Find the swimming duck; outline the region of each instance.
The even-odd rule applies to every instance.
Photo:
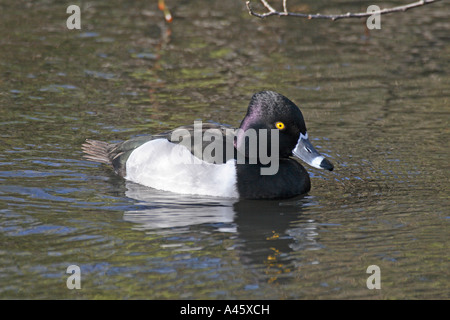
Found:
[[[196,122],[192,125],[179,127],[173,130],[153,135],[138,136],[126,141],[111,144],[106,142],[87,139],[82,148],[87,160],[106,164],[112,167],[117,174],[128,180],[153,188],[183,194],[196,194],[221,197],[253,199],[275,199],[288,198],[307,193],[311,189],[310,177],[306,170],[295,158],[300,159],[313,167],[333,171],[333,164],[315,150],[309,140],[303,116],[299,108],[285,96],[272,91],[263,91],[252,95],[247,112],[238,129],[216,124]]]

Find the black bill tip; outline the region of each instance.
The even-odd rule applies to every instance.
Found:
[[[320,166],[321,168],[331,171],[333,171],[334,167],[332,163],[325,158],[321,161]]]

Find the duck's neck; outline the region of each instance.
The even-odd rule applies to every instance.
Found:
[[[236,163],[237,177],[237,187],[240,197],[250,199],[264,198],[266,199],[287,198],[306,193],[310,190],[310,179],[308,174],[304,167],[296,161],[292,159],[280,159],[278,170],[273,174],[261,174],[262,169],[268,169],[269,165],[264,165],[260,163],[254,164],[244,164]]]

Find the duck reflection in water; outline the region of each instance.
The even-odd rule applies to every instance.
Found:
[[[314,198],[301,196],[287,200],[242,200],[208,197],[193,195],[181,195],[162,191],[143,186],[132,182],[126,182],[126,196],[139,201],[136,205],[138,209],[125,212],[123,219],[133,223],[133,229],[155,234],[167,235],[188,234],[192,236],[202,238],[211,236],[211,231],[221,232],[226,239],[231,241],[230,247],[237,251],[241,262],[247,265],[264,265],[266,274],[279,274],[301,265],[300,256],[294,253],[298,251],[320,249],[320,245],[317,241],[317,222],[303,215],[304,206],[314,204]],[[200,242],[209,239],[199,239]]]

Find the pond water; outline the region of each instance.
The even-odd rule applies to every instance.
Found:
[[[81,3],[81,30],[67,30],[67,3],[54,0],[29,2],[5,0],[0,3],[0,245],[0,298],[57,299],[450,299],[449,270],[449,170],[450,60],[448,4],[443,1],[402,13],[381,16],[381,30],[366,30],[364,20],[346,19],[335,21],[271,17],[263,20],[248,15],[244,1],[166,1],[174,17],[172,23],[166,23],[155,1],[90,1]],[[171,194],[132,184],[114,175],[109,168],[82,159],[81,145],[86,138],[115,142],[141,134],[159,132],[199,120],[238,126],[244,115],[252,93],[265,89],[279,91],[301,107],[313,145],[336,165],[333,173],[306,167],[312,179],[312,191],[302,197],[280,201],[234,201],[217,198]],[[331,13],[363,11],[374,1],[316,1],[288,2],[292,11]],[[81,290],[69,290],[66,285],[68,265],[80,266]],[[380,267],[381,289],[368,290],[366,283],[370,264]],[[405,2],[389,1],[379,5],[394,6]],[[253,0],[255,11],[264,9]]]

